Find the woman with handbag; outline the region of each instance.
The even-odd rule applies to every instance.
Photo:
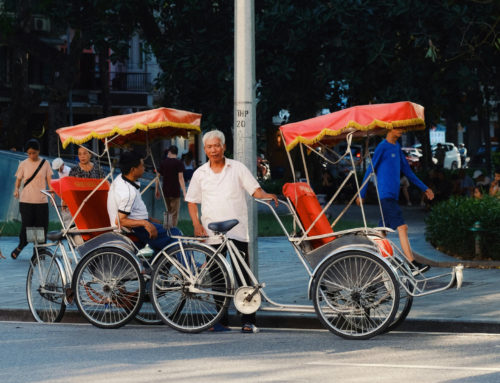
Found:
[[[43,227],[45,237],[48,229],[49,211],[47,197],[39,191],[48,188],[52,189],[50,184],[53,172],[48,161],[39,157],[40,145],[37,140],[31,139],[26,143],[25,148],[28,158],[20,163],[15,175],[16,179],[15,184],[14,197],[19,200],[19,210],[21,215],[22,225],[19,237],[19,245],[12,251],[11,257],[16,260],[21,251],[27,244],[26,227]],[[23,187],[20,193],[21,183]]]

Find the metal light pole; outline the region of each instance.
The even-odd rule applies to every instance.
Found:
[[[243,162],[250,170],[256,176],[256,121],[255,116],[256,112],[255,105],[255,57],[254,0],[235,0],[235,12],[234,65],[235,69],[234,77],[234,155],[236,160]],[[257,245],[257,210],[252,199],[248,196],[247,201],[249,220],[249,258],[251,267],[256,276],[258,268]]]

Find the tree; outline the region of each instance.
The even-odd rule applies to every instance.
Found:
[[[51,69],[51,80],[45,91],[48,96],[48,121],[47,132],[50,153],[55,153],[57,147],[55,129],[68,125],[68,109],[67,105],[69,92],[79,80],[80,60],[84,48],[94,46],[101,57],[101,86],[104,96],[104,113],[109,115],[109,79],[106,66],[103,64],[109,55],[109,49],[114,51],[113,60],[121,59],[126,56],[127,43],[136,25],[117,18],[121,3],[101,0],[84,1],[49,0],[42,2],[33,2],[29,0],[19,0],[16,6],[21,17],[13,18],[6,11],[14,5],[7,2],[0,25],[0,42],[35,57]],[[7,117],[10,121],[18,121],[17,137],[30,137],[28,121],[34,107],[39,104],[40,98],[28,97],[27,75],[22,82],[14,82],[12,89],[12,100]],[[52,36],[69,36],[65,49],[61,49],[58,45],[48,43],[44,36],[31,30],[29,26],[33,14],[41,14],[49,19],[52,27]],[[31,104],[26,102],[32,98]]]

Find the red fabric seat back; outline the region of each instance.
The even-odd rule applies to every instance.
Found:
[[[106,180],[84,205],[82,209],[76,217],[75,220],[76,227],[81,230],[110,227],[109,216],[107,210],[107,198],[110,185]],[[103,179],[95,179],[71,177],[65,177],[61,179],[52,180],[51,184],[55,192],[66,204],[72,216],[74,216],[87,197],[98,185]],[[102,233],[100,232],[83,235],[84,241]]]
[[[322,208],[314,192],[307,183],[299,182],[295,183],[286,183],[283,187],[283,194],[291,201],[306,232],[314,221],[322,211]],[[309,232],[307,236],[313,236],[334,233],[326,216],[323,214]],[[312,240],[311,244],[313,248],[319,247],[335,239],[335,237],[330,237]]]

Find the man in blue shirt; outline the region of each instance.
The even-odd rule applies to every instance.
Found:
[[[376,148],[372,161],[366,172],[363,182],[367,179],[371,172],[375,170],[377,177],[377,184],[383,215],[383,219],[378,225],[389,227],[394,230],[397,230],[403,252],[415,269],[425,273],[431,266],[422,264],[416,261],[413,256],[408,237],[408,227],[405,223],[398,203],[399,199],[400,183],[400,174],[402,173],[407,177],[410,182],[414,184],[424,192],[426,197],[431,201],[434,197],[433,191],[417,178],[411,169],[401,148],[397,141],[403,135],[403,130],[397,129],[392,129],[388,133],[385,139]],[[363,200],[365,198],[367,187],[365,186],[361,191],[360,195]],[[356,203],[360,204],[359,197]]]

